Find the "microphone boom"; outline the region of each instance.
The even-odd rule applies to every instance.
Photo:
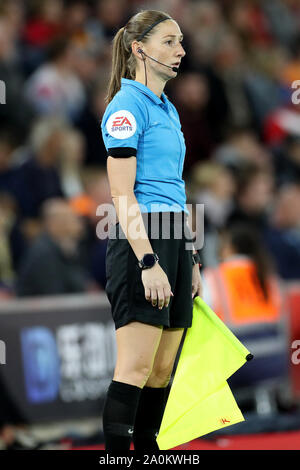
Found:
[[[179,69],[178,67],[170,66],[160,62],[156,59],[146,54],[142,49],[138,49],[137,52],[138,52],[145,55],[145,56],[158,63],[161,65],[163,65],[167,67],[172,69],[174,72],[178,73]]]

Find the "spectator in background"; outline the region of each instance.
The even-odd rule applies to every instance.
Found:
[[[299,2],[295,2],[288,0],[273,0],[272,3],[268,2],[263,2],[262,7],[266,14],[270,26],[274,35],[274,38],[280,43],[288,48],[292,47],[297,37],[299,30],[299,10],[297,11],[296,4]],[[299,9],[299,3],[298,6]]]
[[[273,149],[273,163],[275,171],[276,181],[277,185],[281,186],[285,184],[296,182],[300,182],[300,136],[288,135],[285,139],[282,145],[278,146]]]
[[[105,212],[101,214],[97,214],[97,208],[104,204],[110,204],[113,210],[112,202],[110,192],[109,184],[105,168],[95,167],[90,167],[83,172],[83,180],[85,192],[71,199],[70,202],[71,206],[76,213],[84,219],[87,229],[87,236],[85,240],[86,265],[93,279],[99,287],[104,289],[106,284],[106,275],[105,262],[106,256],[107,238],[103,239],[98,237],[97,232],[97,225],[103,218],[108,216]]]
[[[259,1],[248,1],[232,0],[228,6],[227,15],[229,20],[229,24],[233,27],[246,44],[250,43],[262,47],[267,47],[273,43],[273,37],[268,17],[265,12],[264,7]]]
[[[263,139],[263,128],[265,119],[283,103],[290,99],[290,92],[282,83],[281,76],[288,59],[288,55],[287,51],[278,45],[264,49],[255,49],[252,54],[251,67],[245,78],[245,87],[254,121],[253,126],[258,136]]]
[[[14,154],[17,148],[17,143],[12,129],[4,129],[0,134],[0,201],[4,202],[3,214],[4,220],[4,226],[2,226],[3,250],[2,254],[5,253],[6,263],[12,264],[13,271],[16,271],[23,253],[29,240],[25,234],[33,233],[33,227],[23,225],[20,209],[15,193],[15,183],[18,172],[14,160]],[[11,271],[10,267],[7,271]]]
[[[199,204],[204,204],[205,208],[205,218],[208,225],[204,225],[206,229],[223,227],[232,208],[233,204],[233,198],[235,191],[235,181],[230,171],[219,163],[211,162],[193,165],[192,173],[193,201]]]
[[[187,15],[185,28],[187,32],[192,32],[191,36],[192,46],[192,54],[194,62],[207,64],[212,62],[217,42],[224,36],[228,30],[228,26],[224,20],[221,7],[217,1],[205,0],[200,2],[191,2],[189,6],[189,14]]]
[[[206,77],[204,75],[194,72],[181,75],[173,86],[173,93],[174,101],[180,110],[180,117],[185,138],[186,148],[185,171],[189,170],[196,161],[209,159],[214,148],[214,142],[207,111],[207,107],[209,99],[209,88]]]
[[[298,10],[298,16],[297,35],[294,39],[293,43],[289,49],[292,52],[289,55],[289,59],[287,63],[281,72],[281,79],[283,84],[289,89],[291,85],[295,80],[299,80],[300,72],[300,43],[299,28],[300,20],[299,22],[300,14]],[[292,19],[297,20],[297,15]],[[298,6],[299,9],[299,3]]]
[[[60,115],[71,120],[75,120],[82,110],[85,104],[86,99],[84,87],[75,72],[77,57],[77,47],[69,37],[61,37],[50,44],[48,51],[48,61],[42,64],[29,78],[25,84],[24,90],[26,98],[38,114],[45,114]]]
[[[76,62],[74,67],[74,71],[78,78],[81,82],[83,87],[90,92],[91,88],[96,80],[97,73],[102,69],[101,65],[99,62],[101,55],[98,51],[98,47],[94,45],[89,45],[81,44],[79,40],[76,44]],[[76,114],[72,118],[73,124],[76,119]],[[82,106],[81,111],[84,111],[84,106]],[[80,110],[77,114],[80,115]],[[86,99],[85,102],[86,105]]]
[[[273,268],[259,232],[252,226],[245,224],[236,224],[222,230],[220,238],[220,262],[215,269],[208,268],[204,269],[204,299],[252,353],[257,360],[234,377],[230,378],[230,385],[237,389],[246,388],[248,397],[254,399],[256,394],[255,390],[267,386],[266,391],[270,390],[277,391],[287,378],[289,369],[289,354],[286,345],[286,333],[282,327],[283,318],[281,290],[276,273]],[[262,404],[271,406],[271,398],[267,395],[262,401],[256,396],[256,407]]]
[[[83,168],[82,175],[83,189],[82,193],[75,196],[70,199],[71,206],[76,213],[81,216],[88,217],[94,228],[99,219],[96,214],[97,208],[100,204],[108,204],[112,202],[109,189],[109,184],[105,167],[97,166]]]
[[[89,14],[89,8],[87,2],[84,0],[73,0],[65,2],[65,8],[64,13],[65,17],[64,26],[65,33],[69,35],[76,42],[80,43],[85,44],[88,39],[87,35],[85,31],[85,26],[88,20]]]
[[[281,65],[276,75],[281,88],[280,91],[282,97],[281,101],[275,108],[265,115],[263,123],[263,137],[266,144],[270,146],[279,146],[284,143],[285,138],[289,135],[300,137],[300,105],[294,100],[292,96],[296,89],[292,87],[292,84],[299,79],[300,67],[300,37],[298,33],[298,36],[290,49],[285,51],[286,59]]]
[[[227,136],[225,140],[216,150],[214,154],[214,159],[224,165],[235,171],[239,169],[241,165],[243,165],[248,162],[251,162],[262,168],[269,167],[271,162],[271,156],[265,147],[261,144],[253,131],[247,127],[238,126],[236,127],[229,127],[227,131]]]
[[[31,7],[29,11],[29,18],[23,30],[23,39],[27,44],[35,47],[36,48],[43,48],[60,35],[63,30],[63,15],[64,13],[62,0],[43,0],[45,1],[31,3]]]
[[[205,286],[204,293],[205,299],[222,320],[235,327],[256,322],[275,322],[279,319],[280,307],[280,291],[272,265],[264,247],[262,239],[258,231],[246,224],[237,223],[222,229],[219,246],[219,254],[220,262],[215,269],[208,268],[204,269]]]
[[[269,169],[260,167],[250,162],[245,162],[245,164],[241,167],[237,173],[237,189],[235,205],[227,220],[227,224],[230,224],[239,222],[254,226],[257,230],[263,230],[268,224],[268,215],[273,199],[273,191],[274,187],[273,182],[273,176]]]
[[[108,42],[112,39],[116,32],[122,25],[126,23],[126,18],[130,19],[131,13],[128,8],[128,3],[123,0],[97,0],[95,3],[94,13],[87,25],[88,32],[94,36],[95,40],[103,42],[104,37]]]
[[[83,268],[78,247],[79,242],[82,235],[83,226],[80,220],[70,207],[68,203],[61,199],[52,199],[45,202],[43,206],[42,218],[43,232],[32,244],[25,256],[20,269],[16,290],[18,296],[37,296],[74,293],[83,292],[87,290],[88,282],[87,274]]]
[[[101,135],[101,129],[100,124],[105,108],[105,103],[104,99],[107,93],[106,89],[106,85],[108,81],[104,75],[98,79],[96,84],[92,88],[89,100],[84,109],[74,124],[81,132],[83,135],[85,142],[86,153],[85,164],[94,166],[101,165],[106,165],[107,157],[107,153]]]
[[[4,192],[9,194],[13,194],[13,182],[15,171],[13,163],[13,153],[17,146],[17,142],[12,129],[5,129],[4,127],[0,133],[0,192]]]
[[[32,130],[30,138],[30,149],[32,153],[28,160],[21,164],[16,171],[14,178],[14,194],[18,202],[21,214],[23,218],[37,218],[39,214],[39,210],[41,205],[46,199],[56,197],[62,197],[63,193],[60,179],[58,171],[58,163],[61,150],[61,146],[64,133],[68,128],[64,120],[53,117],[38,120]]]
[[[24,3],[22,0],[2,0],[1,5],[0,15],[4,16],[7,23],[12,27],[15,32],[15,37],[17,37],[20,31],[24,25],[25,19],[25,13],[26,11]]]
[[[289,135],[294,135],[300,138],[300,104],[296,104],[292,103],[291,98],[292,93],[294,90],[290,91],[290,97],[289,102],[277,108],[267,115],[264,121],[263,126],[263,135],[265,144],[271,147],[278,146],[284,142],[285,138]]]
[[[62,34],[64,29],[64,6],[62,0],[42,0],[44,1],[31,3],[31,8],[29,8],[28,19],[22,31],[22,38],[23,42],[22,47],[24,69],[27,77],[29,75],[46,59],[47,46]]]
[[[17,48],[18,33],[17,26],[11,22],[5,13],[6,11],[4,7],[4,12],[0,12],[0,78],[5,84],[5,98],[3,103],[3,97],[1,97],[0,112],[0,129],[9,126],[14,129],[14,136],[15,140],[20,141],[25,138],[30,128],[34,114],[32,107],[25,100],[23,94],[23,87],[24,79],[18,55]]]
[[[16,219],[16,205],[14,199],[6,193],[0,193],[0,299],[10,298],[14,296],[14,287],[15,275],[11,245],[11,237]]]
[[[224,226],[231,211],[233,206],[233,198],[235,191],[235,181],[231,172],[224,166],[215,162],[209,162],[194,165],[192,169],[191,186],[191,197],[193,202],[197,204],[196,209],[196,215],[201,221],[199,211],[203,211],[203,206],[198,206],[199,204],[204,205],[204,245],[201,254],[201,258],[203,266],[212,266],[217,264],[218,260],[217,248],[218,246],[219,229]],[[197,228],[193,226],[193,231]]]
[[[91,35],[87,27],[89,19],[90,8],[85,0],[77,0],[66,3],[65,12],[64,35],[70,37],[76,54],[76,59],[73,64],[73,71],[84,87],[88,89],[95,79],[100,64],[98,64],[98,57],[102,52],[104,44],[100,41],[96,41],[92,34]]]
[[[279,193],[275,200],[274,208],[270,225],[264,232],[265,243],[273,257],[276,264],[279,275],[286,280],[300,279],[300,184],[290,184],[284,186],[280,189]]]
[[[85,158],[85,145],[83,137],[81,133],[75,129],[65,130],[61,145],[61,151],[58,168],[63,192],[67,198],[71,198],[82,193],[83,191],[83,187],[81,179],[82,166]]]
[[[226,95],[229,105],[229,121],[232,126],[253,126],[253,117],[246,92],[245,85],[245,79],[250,68],[241,40],[238,35],[231,31],[225,34],[219,38],[215,45],[213,61],[214,61],[215,69],[222,79]]]

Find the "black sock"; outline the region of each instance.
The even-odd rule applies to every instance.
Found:
[[[103,428],[105,443],[105,450],[110,451],[118,450],[125,451],[130,449],[130,444],[132,439],[136,412],[142,388],[136,386],[112,380],[107,392],[103,413]]]
[[[168,387],[160,388],[154,388],[145,386],[142,391],[136,415],[133,438],[134,446],[135,450],[140,451],[151,451],[160,450],[156,442],[156,438],[158,433],[164,412],[167,396],[167,391]]]

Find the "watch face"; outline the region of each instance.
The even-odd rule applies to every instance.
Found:
[[[150,267],[154,266],[155,262],[155,258],[153,254],[146,254],[145,256],[144,254],[143,261],[145,266]]]

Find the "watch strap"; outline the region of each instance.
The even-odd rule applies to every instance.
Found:
[[[198,252],[194,253],[196,254],[193,253],[192,255],[193,265],[198,264],[202,263],[201,262],[201,260]]]

